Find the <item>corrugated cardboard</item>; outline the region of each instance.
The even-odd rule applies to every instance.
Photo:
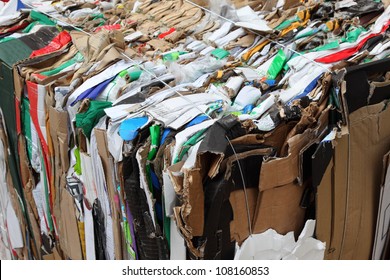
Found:
[[[229,199],[231,205],[233,209],[233,219],[230,223],[230,233],[231,239],[236,241],[240,244],[248,237],[250,233],[249,229],[248,220],[251,224],[253,222],[256,206],[258,195],[258,188],[248,188],[246,191],[246,196],[244,190],[236,190],[231,193]],[[248,200],[249,212],[249,220],[248,217],[248,211],[246,203],[246,199]]]
[[[347,125],[342,129],[343,135],[340,139],[336,139],[336,145],[332,161],[318,188],[317,201],[317,216],[318,220],[317,235],[320,240],[329,241],[325,255],[325,259],[371,259],[378,209],[383,157],[390,148],[390,127],[388,123],[390,119],[390,110],[388,104],[390,86],[385,83],[381,84],[369,81],[373,74],[387,72],[390,68],[389,59],[381,61],[348,68],[341,84],[341,99],[344,110],[343,123]]]
[[[59,218],[59,233],[61,237],[60,242],[61,248],[67,257],[73,260],[82,260],[82,252],[81,245],[78,228],[77,219],[75,214],[76,212],[73,198],[70,194],[66,189],[60,189],[60,204],[61,214]]]
[[[270,228],[274,229],[280,234],[286,234],[292,230],[297,237],[304,226],[305,210],[301,205],[301,202],[307,183],[303,181],[302,167],[303,163],[302,156],[299,154],[314,143],[318,142],[320,137],[327,126],[327,121],[329,113],[329,106],[322,111],[314,128],[307,128],[303,133],[293,136],[287,141],[288,149],[288,154],[286,157],[272,158],[263,162],[260,173],[259,186],[259,193],[253,228],[255,233],[260,233]]]
[[[318,217],[320,222],[317,231],[317,235],[320,240],[327,240],[332,236],[325,255],[326,259],[370,259],[372,251],[378,207],[381,176],[382,157],[390,147],[390,126],[386,125],[390,117],[390,110],[384,102],[364,107],[352,113],[349,117],[350,127],[349,134],[338,140],[335,150],[332,176],[325,176],[319,188],[319,204],[324,203],[321,188],[333,188],[333,210],[328,217]],[[332,228],[325,233],[320,225],[327,219],[331,220]],[[318,209],[318,213],[328,211],[325,209]]]
[[[24,215],[23,208],[24,208],[21,204],[17,190],[13,184],[13,179],[11,175],[10,164],[9,143],[6,131],[5,123],[1,115],[0,122],[1,122],[0,127],[0,141],[2,141],[4,148],[4,152],[3,150],[4,155],[8,155],[8,157],[5,157],[6,165],[7,168],[6,173],[6,180],[9,194],[11,199],[11,203],[19,222],[22,231],[23,241],[25,245],[27,244],[27,238],[26,234],[28,229],[28,226],[26,218]],[[23,259],[29,259],[29,253],[31,253],[29,249],[26,245],[25,247],[21,249],[17,249],[16,251],[18,258]]]
[[[374,242],[372,260],[380,260],[385,250],[386,240],[389,234],[388,230],[390,226],[390,151],[383,157],[383,163],[382,180],[380,188],[380,199],[378,213],[376,229],[375,241]]]
[[[62,259],[57,249],[55,248],[53,248],[53,253],[43,256],[43,259],[46,260],[62,260]]]
[[[185,178],[183,184],[183,201],[187,201],[182,206],[182,217],[185,222],[186,220],[186,226],[193,236],[199,236],[203,235],[204,225],[204,200],[202,179],[199,168],[195,168],[185,172]],[[190,213],[191,211],[191,215],[187,215]]]
[[[49,117],[50,123],[49,128],[54,154],[53,159],[55,167],[55,185],[58,186],[61,179],[62,174],[67,172],[69,165],[69,160],[68,149],[69,151],[68,142],[68,113],[65,111],[59,111],[52,107],[49,107]]]
[[[347,171],[348,147],[348,142],[346,138],[343,138],[337,141],[336,152],[333,153],[333,157],[327,168],[322,180],[318,188],[316,203],[317,203],[317,222],[316,235],[318,239],[326,243],[325,259],[340,259],[340,249],[344,234],[345,212],[345,208],[347,197],[347,179],[346,175]]]
[[[333,196],[334,192],[332,189],[331,179],[331,175],[333,171],[334,165],[333,161],[330,161],[323,175],[322,180],[323,187],[316,185],[317,189],[316,198],[316,217],[317,221],[316,230],[316,235],[319,240],[325,242],[326,246],[326,250],[324,256],[327,256],[334,251],[332,251],[332,238],[333,222],[332,218],[334,214],[335,197]]]
[[[37,259],[41,259],[41,255],[40,248],[42,244],[40,234],[39,218],[35,201],[33,197],[32,191],[35,186],[35,181],[30,168],[27,154],[25,138],[20,135],[18,137],[18,146],[20,163],[21,181],[23,188],[25,199],[26,214],[28,219],[31,231],[30,233],[32,238],[31,241],[31,247],[33,255]]]
[[[15,156],[18,154],[17,139],[17,120],[15,104],[13,77],[13,64],[20,60],[27,58],[31,51],[23,42],[16,40],[12,40],[0,44],[0,107],[2,108],[6,124],[7,124],[7,133],[9,140],[9,145],[12,152],[10,159],[10,169],[15,188],[17,189],[19,194],[21,194],[21,184],[19,178],[19,173],[18,169],[19,163],[19,159]]]
[[[42,96],[44,100],[43,103],[46,112],[44,118],[46,127],[43,132],[47,137],[47,144],[50,160],[46,161],[53,173],[48,176],[51,178],[50,184],[51,188],[50,193],[52,201],[53,221],[57,224],[56,217],[60,215],[59,206],[59,188],[65,188],[65,182],[63,178],[64,173],[67,172],[69,166],[68,145],[68,131],[67,124],[68,120],[67,113],[58,111],[52,107],[53,101],[48,87],[46,87]],[[64,54],[70,56],[66,51],[62,50],[57,52],[51,53],[46,55],[24,60],[17,63],[14,67],[13,72],[14,76],[15,98],[17,100],[24,98],[24,93],[25,81],[31,79],[31,74],[39,69],[44,69],[50,66],[57,65],[64,61],[60,56]],[[19,134],[19,145],[18,149],[20,154],[20,169],[22,177],[22,182],[26,195],[27,209],[36,210],[34,199],[29,193],[35,185],[34,180],[26,153],[26,144],[23,136]],[[36,243],[38,248],[41,246],[39,224],[38,219],[35,225],[30,217],[33,236],[32,244]],[[53,30],[49,33],[54,35],[56,31]],[[39,86],[34,83],[33,85]]]
[[[10,178],[12,178],[12,184],[11,181],[9,185],[16,190],[10,190],[11,195],[14,194],[15,199],[18,195],[24,203],[24,195],[20,178],[19,165],[19,157],[15,156],[18,154],[17,121],[17,115],[16,113],[19,108],[16,105],[21,103],[15,102],[13,79],[13,64],[19,60],[24,59],[30,54],[31,49],[19,40],[13,40],[8,42],[0,43],[0,106],[4,115],[4,121],[7,125],[4,137],[8,137],[7,141],[7,145],[10,149],[10,153],[7,152],[8,156],[8,166],[10,173]],[[24,217],[23,212],[18,210],[17,213],[22,215],[18,216],[20,223],[26,223],[23,228],[28,230],[27,226],[29,221],[28,217]],[[26,256],[20,258],[28,258],[27,253]],[[38,254],[34,254],[35,257],[38,257]],[[15,201],[19,204],[18,200]]]
[[[345,235],[340,257],[343,259],[369,259],[371,256],[372,247],[374,236],[379,199],[379,186],[381,181],[382,161],[383,156],[390,148],[390,126],[387,124],[390,119],[390,109],[388,105],[384,103],[364,107],[354,112],[350,115],[349,156],[347,191],[348,191],[345,227]]]
[[[95,129],[95,133],[98,149],[99,154],[102,161],[103,166],[106,180],[110,202],[112,216],[113,222],[113,227],[115,250],[115,259],[122,259],[122,243],[121,228],[120,224],[121,220],[120,209],[118,209],[116,202],[115,204],[117,194],[116,190],[113,166],[113,159],[110,155],[108,149],[107,142],[107,138],[106,131],[99,129]]]
[[[36,220],[36,211],[35,204],[31,196],[32,185],[31,176],[25,154],[25,145],[19,135],[21,133],[20,114],[21,99],[23,92],[23,84],[14,65],[19,61],[26,59],[32,51],[44,47],[54,36],[57,31],[54,27],[49,28],[43,27],[37,33],[28,35],[21,38],[1,43],[0,44],[0,106],[3,110],[6,123],[11,154],[9,154],[9,163],[13,184],[25,208],[26,218],[21,218],[27,222],[28,228],[26,226],[26,231],[29,235],[30,252],[36,259],[40,259],[40,232],[38,224]],[[20,152],[21,156],[17,156]]]

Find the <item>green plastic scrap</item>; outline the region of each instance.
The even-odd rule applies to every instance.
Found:
[[[208,129],[206,128],[201,130],[196,133],[186,141],[183,145],[179,154],[174,160],[174,164],[178,163],[179,162],[183,159],[184,155],[186,155],[190,148],[204,138],[204,132]]]
[[[273,60],[268,70],[267,74],[267,78],[272,80],[275,79],[283,68],[284,64],[287,62],[287,58],[283,50],[281,49],[279,49],[278,53]]]
[[[22,33],[29,33],[36,24],[39,24],[37,23],[39,22],[35,21],[31,23],[27,26],[27,27],[22,30]]]
[[[30,14],[30,18],[34,21],[37,21],[42,24],[49,25],[53,26],[57,24],[56,23],[48,17],[45,15],[34,10],[31,10]]]
[[[297,16],[294,17],[294,18],[286,20],[277,26],[275,29],[280,31],[288,27],[293,23],[299,21],[299,17]]]
[[[125,76],[127,73],[130,78],[130,82],[131,82],[135,81],[139,79],[142,73],[142,71],[138,69],[136,70],[131,69],[133,70],[129,71],[126,71]],[[120,75],[122,73],[121,71]]]
[[[171,243],[170,239],[171,233],[170,225],[171,221],[170,217],[168,217],[164,215],[164,219],[163,223],[164,233],[166,239],[168,243],[169,248]]]
[[[131,236],[131,232],[129,223],[126,221],[124,222],[123,223],[124,231],[125,235],[126,247],[127,251],[133,260],[137,259],[136,258],[136,254],[132,247],[133,241]]]
[[[163,56],[163,61],[175,61],[179,59],[180,55],[186,54],[188,52],[179,51],[175,51],[173,52],[168,53],[164,55]]]
[[[242,112],[238,111],[234,111],[236,112],[231,112],[230,114],[235,116],[239,116],[242,115]]]
[[[73,58],[63,63],[63,64],[56,68],[46,71],[39,73],[45,76],[51,76],[57,74],[66,68],[76,63],[83,61],[83,56],[78,52]]]
[[[97,13],[99,14],[93,14],[90,16],[94,19],[91,20],[101,19],[105,19],[104,15],[101,13]]]
[[[106,96],[106,99],[107,101],[112,92],[120,82],[120,80],[126,80],[126,76],[130,77],[128,82],[132,82],[138,80],[140,77],[142,73],[142,72],[139,68],[133,67],[132,68],[126,69],[121,71],[115,78],[107,87],[106,89],[109,89]]]
[[[363,27],[351,27],[347,32],[345,38],[342,38],[342,42],[347,42],[351,43],[356,42],[358,38],[361,34],[362,33],[366,31]]]
[[[223,49],[218,48],[214,50],[211,53],[211,55],[215,57],[220,60],[225,58],[229,56],[230,54],[229,52]]]
[[[23,98],[22,105],[22,115],[23,133],[27,141],[27,150],[30,161],[32,158],[32,144],[31,125],[30,106],[29,100],[27,98]]]
[[[363,63],[368,63],[372,61],[372,58],[367,58],[363,60]]]
[[[21,32],[25,33],[29,33],[35,25],[39,24],[44,25],[54,26],[57,24],[45,15],[34,10],[33,9],[30,13],[30,17],[33,21]]]
[[[151,143],[150,149],[147,158],[146,170],[148,185],[149,185],[149,189],[154,195],[154,193],[151,176],[151,166],[150,162],[154,159],[157,153],[159,145],[160,139],[160,135],[161,127],[158,125],[154,125],[149,128],[150,133]]]
[[[76,162],[73,168],[77,175],[82,175],[81,161],[80,152],[78,148],[75,148],[74,153],[76,160]]]
[[[158,150],[160,139],[160,133],[161,129],[160,125],[154,125],[150,127],[151,144],[151,148],[148,154],[148,156],[147,158],[149,161],[154,160]]]
[[[340,45],[338,41],[335,41],[331,42],[327,44],[317,47],[311,50],[311,52],[314,52],[327,50],[336,49],[340,47]]]
[[[0,38],[0,43],[1,43],[13,40],[16,38],[12,37],[5,37],[1,39]]]
[[[327,44],[317,47],[311,50],[310,52],[314,52],[328,50],[336,49],[340,47],[340,43],[344,43],[347,42],[351,43],[356,42],[358,38],[361,34],[362,33],[366,31],[363,27],[351,27],[347,32],[345,37],[344,37],[339,40],[332,41]]]
[[[119,195],[119,199],[120,207],[122,215],[122,223],[124,232],[124,236],[126,244],[126,247],[127,251],[131,257],[132,260],[136,260],[136,253],[133,248],[133,246],[134,242],[132,237],[130,225],[127,218],[126,214],[125,205],[123,200]],[[121,193],[121,189],[120,185],[117,185],[117,194],[122,194]]]
[[[146,170],[147,178],[149,189],[152,193],[154,197],[154,191],[152,182],[151,171],[151,161],[154,160],[158,151],[160,141],[161,129],[160,125],[153,125],[149,128],[150,134],[151,144],[149,152],[147,157]],[[163,216],[163,225],[165,236],[168,242],[169,245],[170,243],[170,219],[165,216],[165,213]]]
[[[86,112],[84,112],[76,114],[76,127],[81,128],[83,132],[86,137],[90,138],[91,133],[94,126],[97,124],[101,117],[105,115],[104,109],[108,108],[112,106],[112,102],[102,101],[94,101],[92,100],[88,109]]]
[[[139,68],[131,67],[131,68],[123,70],[118,74],[114,81],[117,79],[121,78],[125,78],[127,74],[129,76],[130,80],[129,82],[135,81],[139,79],[142,73],[142,72]]]

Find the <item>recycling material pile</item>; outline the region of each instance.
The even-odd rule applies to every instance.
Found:
[[[316,230],[316,219],[321,216],[312,166],[307,164],[320,145],[337,146],[337,138],[348,133],[348,113],[342,97],[344,69],[384,61],[390,57],[390,8],[387,1],[355,0],[333,1],[266,0],[254,1],[188,1],[184,0],[104,2],[100,1],[30,1],[23,3],[11,0],[0,4],[0,51],[1,69],[0,180],[0,255],[2,259],[276,259],[322,259],[331,248]],[[387,85],[390,75],[388,69],[373,77],[372,81]],[[371,258],[375,226],[367,250],[355,258]],[[378,211],[378,197],[374,211]]]

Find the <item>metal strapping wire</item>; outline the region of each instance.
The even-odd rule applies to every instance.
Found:
[[[213,119],[209,115],[204,112],[198,105],[194,105],[192,101],[187,98],[182,94],[173,88],[164,81],[162,80],[154,73],[145,68],[141,63],[131,58],[124,52],[120,52],[122,56],[126,58],[142,69],[143,71],[147,73],[160,82],[165,86],[171,89],[176,94],[182,98],[203,114],[205,114],[209,119]],[[46,12],[40,10],[40,9],[29,4],[24,4],[33,9],[35,9],[51,18],[55,19],[58,22],[60,22],[67,26],[71,27],[78,31],[82,32],[88,36],[92,36],[92,34],[70,23],[64,21]],[[252,30],[249,30],[259,36],[277,44],[294,52],[329,72],[329,69],[297,52],[280,43],[266,37]],[[195,6],[224,20],[236,24],[235,22],[225,17],[221,16],[214,12],[188,0],[183,0]],[[219,93],[224,94],[219,88],[216,88]],[[98,34],[94,34],[95,36]]]
[[[133,59],[123,52],[120,52],[123,56],[136,65],[144,71],[160,82],[165,86],[171,89],[175,93],[186,101],[199,111],[210,119],[212,119],[209,115],[204,112],[199,106],[195,104],[185,96],[176,90],[171,86],[161,79],[154,73],[145,68],[141,63]],[[244,194],[245,198],[245,202],[247,214],[249,233],[251,235],[253,234],[249,203],[248,198],[247,189],[243,172],[241,164],[236,151],[230,139],[226,136],[225,136],[236,158],[237,163],[242,181]],[[48,13],[42,11],[37,8],[27,4],[26,5],[33,9],[36,9],[40,12],[55,20],[73,28],[84,33],[89,36],[93,36],[90,33],[72,24],[66,22]],[[266,37],[251,30],[254,33],[266,39],[292,51],[296,53],[310,61],[324,68],[328,71],[330,71],[321,65],[299,53],[289,48],[278,42],[272,40]],[[212,14],[217,16],[231,23],[236,24],[235,22],[219,15],[214,12],[207,9],[187,0],[183,0]],[[218,91],[223,94],[224,93],[217,88]]]
[[[289,47],[266,36],[265,36],[258,32],[254,30],[250,29],[248,29],[250,32],[255,34],[269,41],[289,50],[314,64],[322,68],[328,72],[328,73],[332,73],[330,70],[319,63],[311,59]],[[184,1],[207,12],[220,18],[228,22],[232,23],[236,26],[237,22],[235,22],[232,20],[218,14],[212,11],[193,2],[189,0],[182,0]]]
[[[247,192],[246,182],[244,177],[241,164],[234,147],[230,140],[227,136],[225,136],[230,146],[231,147],[236,159],[240,173],[241,178],[242,180],[244,193],[246,209],[247,213],[247,218],[249,233],[251,235],[253,234],[252,227],[252,220],[250,214],[250,210]]]
[[[160,79],[157,75],[143,66],[140,62],[133,59],[123,52],[120,52],[121,55],[140,68],[145,72],[160,82],[165,86],[171,89],[175,93],[186,101],[203,114],[207,116],[210,119],[212,119],[209,115],[204,112],[199,106],[195,104],[189,99],[184,95],[182,94],[164,81]],[[33,9],[35,9],[44,14],[54,19],[58,22],[60,22],[75,29],[75,30],[80,31],[84,33],[89,36],[94,36],[98,35],[99,36],[98,34],[92,34],[83,30],[76,26],[72,24],[66,22],[48,13],[42,11],[38,8],[32,6],[28,4],[25,4],[28,6]],[[218,89],[221,93],[223,92]]]

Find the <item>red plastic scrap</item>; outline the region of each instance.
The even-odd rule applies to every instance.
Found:
[[[176,30],[175,28],[171,28],[166,32],[162,33],[159,35],[158,36],[159,39],[162,39],[176,31]]]
[[[119,30],[121,29],[121,25],[119,24],[116,24],[112,25],[106,25],[98,27],[95,30],[95,32],[98,32],[104,29],[105,30]]]
[[[30,58],[31,58],[51,53],[59,50],[71,42],[71,38],[70,34],[66,31],[63,31],[57,35],[47,46],[38,50],[33,51],[30,56]]]

